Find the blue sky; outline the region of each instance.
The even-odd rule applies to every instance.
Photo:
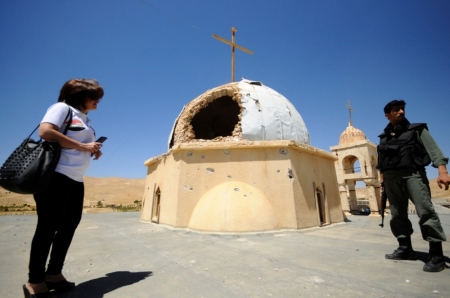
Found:
[[[379,1],[357,0],[338,1],[200,0],[84,0],[62,1],[2,0],[0,7],[0,163],[4,160],[41,120],[47,108],[55,102],[62,84],[73,77],[96,78],[105,89],[105,95],[97,111],[90,113],[97,134],[107,136],[101,160],[92,162],[86,175],[98,177],[144,178],[146,174],[145,159],[167,152],[167,141],[174,121],[184,105],[207,90],[231,82],[231,50],[229,46],[213,38],[212,33],[231,40],[231,27],[237,28],[236,43],[253,51],[253,55],[236,50],[236,80],[243,78],[260,81],[282,94],[292,102],[302,116],[310,133],[312,146],[327,150],[338,143],[340,134],[348,127],[349,115],[346,105],[349,99],[354,110],[353,123],[374,143],[387,122],[382,111],[383,106],[392,99],[401,98],[407,101],[407,117],[412,122],[427,122],[432,134],[446,155],[450,155],[449,123],[450,97],[450,1]],[[430,179],[437,176],[437,170],[429,169]]]

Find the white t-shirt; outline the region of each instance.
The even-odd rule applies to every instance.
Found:
[[[50,123],[59,127],[59,131],[63,133],[67,123],[63,123],[68,113],[68,108],[70,108],[72,112],[72,120],[67,131],[66,135],[70,138],[83,143],[95,142],[95,131],[89,126],[90,122],[88,117],[76,108],[70,107],[64,103],[57,103],[51,106],[50,106],[41,123]],[[83,177],[90,164],[91,153],[73,149],[67,149],[63,148],[59,162],[56,168],[56,172],[63,174],[76,181],[83,182]]]

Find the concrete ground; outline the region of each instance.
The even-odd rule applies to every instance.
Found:
[[[319,228],[251,234],[207,234],[184,230],[176,230],[158,225],[139,222],[140,213],[127,213],[84,214],[68,254],[63,274],[70,280],[76,282],[76,288],[71,292],[57,295],[60,297],[288,297],[450,297],[450,268],[438,273],[426,273],[422,269],[428,250],[428,244],[421,239],[416,215],[410,215],[414,225],[413,244],[420,261],[389,261],[384,258],[384,253],[390,253],[398,246],[388,227],[379,228],[380,217],[349,215],[349,222]],[[22,297],[22,285],[26,282],[30,243],[36,224],[36,215],[0,216],[0,297]],[[441,219],[448,238],[450,231],[450,214],[440,214]],[[450,256],[450,242],[444,242],[444,251]],[[390,221],[387,215],[386,224]]]

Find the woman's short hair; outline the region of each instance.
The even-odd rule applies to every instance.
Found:
[[[102,98],[104,94],[104,90],[99,84],[97,80],[93,79],[73,79],[66,82],[61,89],[60,94],[58,98],[58,102],[64,102],[73,107],[80,109],[81,107],[85,108],[85,104],[88,99],[98,100]]]
[[[399,100],[396,99],[391,101],[384,107],[384,112],[385,114],[389,114],[394,107],[401,106],[405,107],[406,106],[406,102],[405,101],[401,99]]]

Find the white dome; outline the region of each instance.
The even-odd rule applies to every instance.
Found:
[[[301,116],[289,100],[274,90],[264,85],[260,82],[251,81],[243,79],[238,85],[242,96],[241,99],[242,105],[245,109],[242,113],[242,118],[241,122],[243,139],[259,141],[260,140],[294,140],[301,143],[310,144],[310,140],[309,133]]]
[[[211,141],[215,142],[226,141],[237,141],[246,140],[253,141],[276,140],[291,140],[310,145],[309,133],[302,118],[290,101],[274,90],[264,85],[260,82],[243,79],[239,82],[229,83],[207,91],[186,105],[175,122],[169,138],[169,149],[175,144],[194,141]]]

